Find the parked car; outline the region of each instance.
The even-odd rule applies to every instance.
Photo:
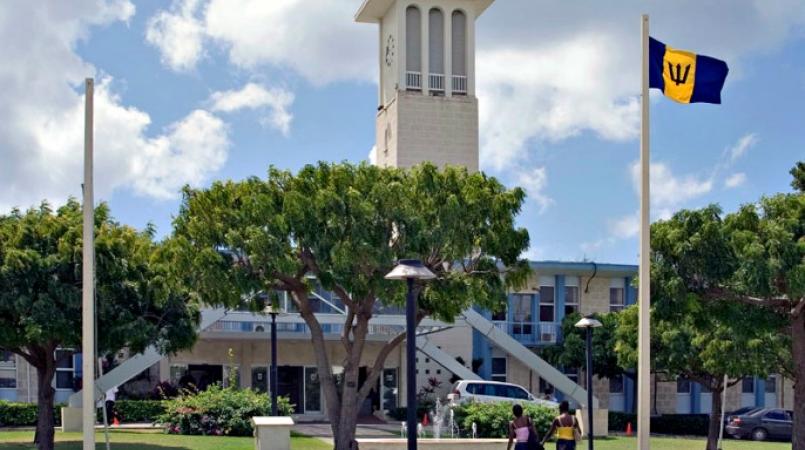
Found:
[[[739,439],[744,437],[748,437],[759,442],[770,438],[791,441],[793,428],[793,412],[788,410],[763,408],[764,409],[755,409],[745,414],[734,416],[725,428],[727,434]]]
[[[469,401],[474,401],[487,403],[500,402],[506,402],[538,404],[551,407],[558,407],[558,403],[546,400],[538,399],[531,394],[524,388],[515,384],[501,382],[478,380],[460,380],[454,384],[450,394],[447,396],[449,401],[454,404]]]
[[[724,415],[724,424],[727,425],[729,424],[733,417],[749,414],[754,411],[762,408],[752,406],[750,407],[743,407],[731,412],[726,412]]]

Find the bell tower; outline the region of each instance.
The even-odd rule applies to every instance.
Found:
[[[376,121],[376,139],[375,160],[377,165],[406,168],[429,160],[438,166],[455,165],[465,166],[471,171],[477,171],[479,163],[478,104],[475,94],[475,21],[495,0],[365,0],[354,18],[358,22],[379,24],[379,103]]]

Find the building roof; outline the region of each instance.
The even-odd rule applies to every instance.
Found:
[[[530,268],[537,272],[573,275],[591,275],[595,273],[603,275],[616,276],[633,276],[637,275],[638,269],[638,265],[614,264],[606,263],[584,262],[541,261],[530,261]]]
[[[362,0],[364,1],[355,15],[355,21],[363,23],[376,23],[384,16],[395,0]],[[494,0],[465,0],[466,1],[476,3],[477,18],[492,4]]]

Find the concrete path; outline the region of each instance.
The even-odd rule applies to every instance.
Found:
[[[356,433],[356,438],[392,438],[399,437],[399,424],[366,424],[357,426]],[[332,443],[332,432],[329,423],[296,423],[292,429],[294,432],[317,438],[328,443]]]

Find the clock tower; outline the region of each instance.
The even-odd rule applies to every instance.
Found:
[[[454,165],[464,166],[473,172],[478,170],[479,151],[478,132],[478,103],[475,94],[475,21],[495,0],[365,0],[356,15],[356,22],[379,24],[379,103],[376,121],[376,137],[375,160],[377,165],[408,168],[424,161],[430,161],[439,166]]]

